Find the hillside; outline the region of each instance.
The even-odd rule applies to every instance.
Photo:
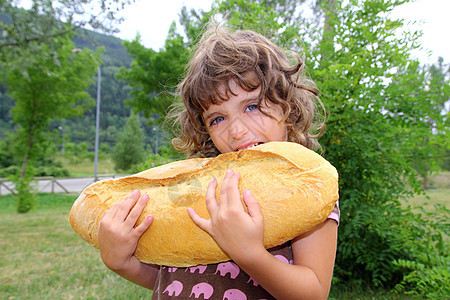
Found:
[[[127,99],[129,90],[127,84],[116,79],[115,75],[118,71],[120,67],[127,67],[131,64],[131,59],[125,48],[122,44],[122,40],[115,37],[91,31],[81,30],[73,40],[77,48],[88,48],[94,50],[102,46],[106,49],[102,55],[101,76],[101,96],[100,137],[100,142],[105,149],[114,145],[117,131],[124,127],[126,119],[130,113],[130,108],[123,102]],[[60,137],[65,136],[64,141],[66,142],[70,141],[76,144],[86,142],[91,151],[94,147],[95,123],[95,105],[81,117],[71,118],[51,122],[50,130],[59,130]],[[13,130],[11,111],[14,105],[14,101],[7,95],[5,87],[0,84],[0,139],[5,139],[9,132]],[[97,94],[97,79],[95,82],[88,90],[92,98],[96,100]],[[142,128],[148,132],[147,136],[151,136],[152,127],[148,128]],[[149,139],[144,143],[149,144]]]

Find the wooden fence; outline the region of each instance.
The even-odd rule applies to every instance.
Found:
[[[95,177],[89,178],[56,178],[52,176],[40,177],[35,177],[32,184],[35,186],[37,191],[42,192],[46,192],[55,193],[56,188],[58,188],[58,192],[63,192],[67,193],[74,192],[81,192],[85,188],[94,182],[103,179],[112,179],[117,176],[105,174],[103,175],[98,175],[96,179]],[[16,194],[17,192],[14,187],[14,183],[10,181],[6,178],[0,178],[0,195],[5,194]],[[71,190],[65,186],[63,181],[68,182],[66,181],[71,180],[84,180],[81,185],[76,188]]]

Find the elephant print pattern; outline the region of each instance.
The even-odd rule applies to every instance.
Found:
[[[156,281],[152,299],[220,299],[224,300],[239,299],[276,299],[267,292],[252,278],[241,269],[232,261],[215,264],[205,265],[201,265],[185,268],[161,267]],[[291,242],[287,242],[282,245],[267,250],[273,255],[282,262],[289,264],[293,264],[293,255],[291,246]],[[339,224],[340,214],[338,203],[328,218],[333,219]]]
[[[242,270],[238,265],[231,261],[221,263],[208,265],[201,265],[185,268],[181,268],[161,267],[158,276],[153,294],[152,299],[220,299],[224,300],[265,299],[274,299],[271,295],[264,290],[259,284]],[[293,259],[290,241],[287,243],[269,250],[270,253],[283,262],[292,264]]]

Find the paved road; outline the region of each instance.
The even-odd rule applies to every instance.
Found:
[[[76,178],[65,178],[59,179],[57,178],[53,179],[44,177],[40,179],[33,182],[33,186],[37,188],[41,193],[49,193],[53,192],[57,193],[62,192],[75,193],[79,193],[85,188],[94,182],[94,177]],[[0,195],[10,194],[14,186],[13,182],[6,181],[2,181],[0,184]],[[102,180],[121,177],[123,176],[117,176],[107,175],[105,176],[99,176],[98,179]]]

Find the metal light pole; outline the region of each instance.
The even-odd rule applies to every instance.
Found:
[[[94,165],[95,163],[94,172],[94,181],[98,180],[97,176],[98,166],[98,158],[99,138],[99,131],[100,111],[101,81],[101,70],[99,65],[97,69],[98,71],[98,75],[97,92],[97,96],[96,117],[96,123],[95,144],[95,150]]]

